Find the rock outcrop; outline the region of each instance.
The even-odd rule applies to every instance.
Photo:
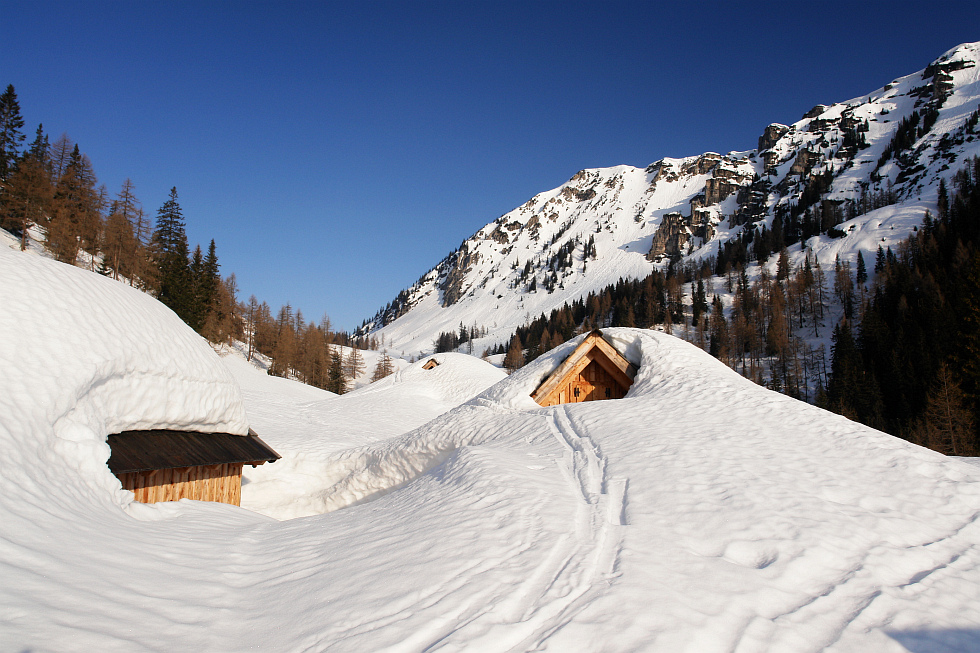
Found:
[[[648,259],[657,260],[665,256],[672,256],[680,254],[682,247],[688,243],[692,234],[682,213],[674,212],[665,214],[654,236],[651,248],[648,254]]]

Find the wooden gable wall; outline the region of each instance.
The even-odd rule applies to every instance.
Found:
[[[620,398],[624,397],[631,386],[637,369],[602,338],[601,332],[594,330],[572,353],[539,387],[531,396],[542,406]]]

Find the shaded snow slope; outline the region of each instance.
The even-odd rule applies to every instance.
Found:
[[[690,344],[650,331],[611,328],[606,334],[640,370],[626,399],[540,408],[527,396],[576,344],[572,341],[507,378],[481,361],[448,355],[434,371],[411,366],[389,380],[348,395],[334,396],[271,380],[204,351],[161,310],[133,298],[122,286],[72,268],[0,253],[3,279],[17,279],[18,295],[4,288],[0,342],[29,342],[37,354],[3,344],[2,398],[27,387],[38,399],[8,401],[0,415],[0,580],[0,650],[75,651],[450,651],[917,651],[966,651],[980,648],[980,468],[921,448],[751,384]],[[210,377],[218,394],[231,373],[242,382],[248,417],[272,445],[292,456],[323,456],[325,476],[286,463],[276,477],[255,476],[285,461],[251,470],[246,499],[288,512],[282,487],[295,488],[301,518],[278,521],[241,508],[190,501],[128,507],[105,465],[103,410],[121,404],[76,379],[127,373],[137,391],[141,378],[129,366],[186,387]],[[32,317],[11,310],[7,298],[38,297],[48,289],[71,309],[73,298],[89,298],[70,322],[52,308]],[[202,400],[190,392],[161,414],[207,422],[230,418],[215,410],[191,411]],[[68,429],[62,415],[74,415],[86,428]],[[64,341],[76,343],[71,357],[60,358]],[[139,340],[116,326],[141,326]],[[112,347],[104,343],[106,332],[120,338]],[[84,376],[76,359],[91,362]]]

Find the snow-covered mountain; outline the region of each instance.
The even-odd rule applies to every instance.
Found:
[[[363,330],[383,335],[389,348],[410,353],[430,351],[437,334],[475,325],[488,330],[487,344],[501,340],[530,319],[624,278],[641,278],[675,260],[693,262],[717,255],[721,247],[747,230],[771,228],[777,215],[801,231],[801,242],[793,248],[798,259],[806,246],[825,264],[832,265],[836,256],[853,263],[859,250],[872,257],[878,246],[896,245],[935,206],[940,178],[952,176],[966,158],[980,154],[980,130],[977,126],[980,98],[980,42],[955,47],[920,71],[894,80],[867,95],[829,105],[817,105],[792,125],[772,124],[765,128],[756,149],[725,154],[707,153],[680,159],[663,158],[642,169],[629,166],[582,170],[562,186],[536,195],[523,205],[487,224],[369,320]]]

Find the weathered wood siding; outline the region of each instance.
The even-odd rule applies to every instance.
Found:
[[[163,501],[176,501],[183,498],[227,503],[240,506],[242,463],[226,463],[213,465],[175,468],[117,474],[124,489],[134,492],[135,500],[144,503],[151,503]]]
[[[557,387],[541,399],[541,406],[548,406],[566,403],[572,403],[610,399],[621,399],[629,389],[620,383],[596,360],[591,360],[581,372],[569,376]]]
[[[600,331],[596,330],[583,340],[568,357],[540,385],[531,396],[539,405],[546,407],[566,403],[624,398],[631,387],[637,371],[636,367],[623,357],[617,350],[604,340]]]

